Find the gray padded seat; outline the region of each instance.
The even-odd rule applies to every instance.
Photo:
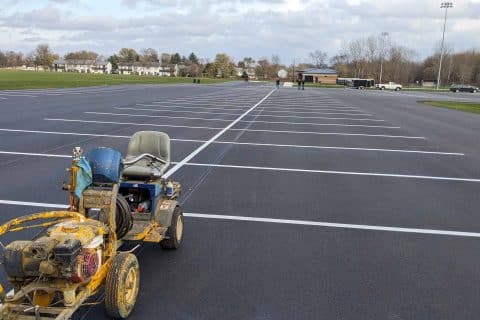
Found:
[[[143,154],[147,153],[157,157],[166,161],[166,164],[150,158],[144,158],[131,165],[125,165],[122,174],[124,178],[144,180],[158,178],[162,176],[170,164],[170,138],[166,133],[154,131],[139,131],[134,134],[130,140],[127,150],[125,161],[129,161]]]

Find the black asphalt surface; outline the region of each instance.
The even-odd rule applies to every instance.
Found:
[[[418,104],[417,100],[436,100],[480,101],[480,95],[418,92],[361,91],[346,89],[297,89],[281,88],[174,175],[184,187],[182,202],[185,212],[258,218],[286,219],[283,224],[279,223],[186,217],[183,247],[176,251],[165,251],[154,245],[144,245],[138,252],[141,269],[141,291],[130,319],[477,319],[480,312],[480,237],[472,237],[390,231],[366,230],[368,226],[427,229],[480,233],[480,139],[480,116]],[[130,135],[140,130],[166,131],[172,139],[172,161],[179,161],[267,95],[273,87],[259,84],[234,83],[225,85],[180,85],[164,86],[144,85],[0,92],[0,218],[2,222],[12,217],[47,209],[36,206],[5,204],[5,200],[54,204],[67,203],[67,194],[61,189],[72,148],[80,145],[86,150],[99,146],[112,147],[124,152]],[[74,319],[106,319],[102,304],[80,309]],[[293,224],[292,220],[360,225],[355,229]],[[10,241],[20,235],[9,235],[3,242]]]

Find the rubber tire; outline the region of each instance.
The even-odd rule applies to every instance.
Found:
[[[396,90],[394,91],[398,91],[402,90],[398,87],[394,89]]]
[[[171,225],[169,226],[167,230],[166,235],[169,239],[165,239],[160,242],[160,246],[164,249],[170,249],[170,250],[179,248],[183,237],[183,231],[182,234],[182,238],[178,239],[177,238],[177,221],[179,216],[180,216],[184,227],[184,221],[182,209],[178,206],[174,209],[174,211],[172,217]]]
[[[385,90],[385,87],[381,87],[380,90]]]
[[[140,282],[140,273],[139,264],[136,256],[131,253],[122,252],[117,254],[113,259],[111,266],[106,278],[105,289],[105,307],[107,315],[115,319],[124,319],[128,317],[133,309],[137,298]],[[126,281],[128,273],[133,267],[136,271],[137,275],[136,288],[133,299],[133,303],[127,304],[124,300],[124,290],[126,285]]]
[[[471,92],[473,93],[477,93],[477,90],[475,89]]]

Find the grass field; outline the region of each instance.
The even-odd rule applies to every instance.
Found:
[[[440,101],[434,101],[428,100],[426,101],[418,101],[420,102],[428,105],[457,110],[467,112],[480,114],[480,103],[462,102]]]
[[[130,84],[161,84],[190,83],[194,82],[192,78],[173,77],[160,77],[146,76],[124,75],[102,74],[59,73],[51,72],[42,72],[14,70],[0,70],[0,90],[11,89],[53,88],[64,88],[107,85]],[[213,79],[201,78],[201,84],[209,84],[229,81],[224,79]]]

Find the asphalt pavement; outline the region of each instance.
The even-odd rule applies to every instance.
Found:
[[[172,139],[172,161],[179,162],[239,117],[244,117],[174,174],[173,178],[181,182],[184,189],[181,201],[186,215],[183,245],[178,251],[165,251],[154,245],[145,245],[137,252],[141,268],[141,290],[131,319],[445,319],[477,319],[479,314],[480,282],[479,259],[480,245],[480,143],[478,138],[480,115],[418,104],[418,100],[480,101],[480,95],[419,92],[362,91],[347,89],[309,89],[283,88],[276,90],[270,85],[234,83],[226,85],[135,85],[66,89],[15,90],[0,92],[0,210],[0,221],[67,203],[67,194],[61,190],[73,147],[80,146],[87,150],[99,146],[108,146],[124,152],[132,134],[140,130],[165,131]],[[100,305],[80,308],[74,319],[105,319],[104,308]],[[19,237],[11,234],[5,241]]]

